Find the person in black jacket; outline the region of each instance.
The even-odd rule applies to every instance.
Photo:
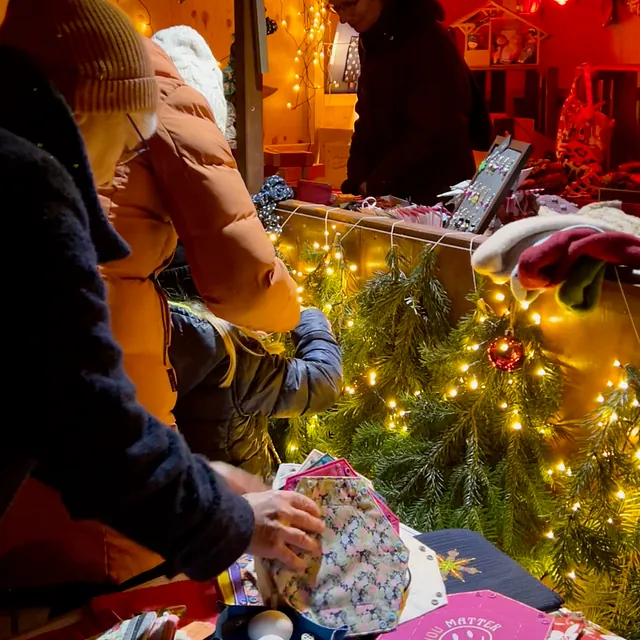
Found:
[[[268,430],[268,418],[286,418],[317,414],[330,408],[340,396],[342,385],[341,349],[332,334],[328,320],[320,310],[310,308],[303,311],[298,325],[292,333],[292,340],[296,350],[293,358],[267,351],[260,341],[232,325],[215,317],[202,306],[192,302],[185,305],[171,304],[172,340],[169,354],[178,379],[178,398],[175,410],[176,422],[192,451],[206,455],[209,459],[224,461],[266,478],[273,470],[273,463],[278,461]]]
[[[29,310],[17,301],[4,321],[11,348],[5,351],[5,416],[0,454],[0,520],[29,474],[59,491],[70,514],[77,519],[96,519],[165,557],[167,574],[182,572],[197,580],[214,578],[247,549],[258,556],[277,557],[295,569],[301,565],[290,546],[317,551],[317,546],[306,533],[323,530],[316,505],[296,495],[277,492],[246,493],[250,475],[218,475],[205,458],[192,454],[179,434],[161,424],[137,405],[134,388],[123,372],[122,353],[111,333],[104,285],[98,272],[98,264],[127,257],[128,249],[109,224],[98,202],[90,166],[108,179],[105,138],[121,148],[107,155],[117,161],[127,140],[119,128],[132,110],[153,111],[156,99],[152,70],[138,36],[125,15],[106,0],[11,0],[0,34],[0,62],[5,90],[0,105],[0,199],[6,243],[5,258],[11,266],[11,288],[28,299]],[[33,20],[26,17],[39,8],[37,23],[53,37],[30,40]],[[61,94],[49,81],[60,81]]]
[[[468,68],[443,25],[444,12],[438,0],[334,0],[331,6],[343,23],[348,22],[360,35],[361,74],[358,82],[357,119],[351,145],[347,169],[347,179],[342,186],[342,192],[370,196],[394,195],[427,205],[435,204],[438,194],[447,191],[449,187],[473,176],[475,169],[473,150],[487,150],[491,143],[492,129],[487,109]]]

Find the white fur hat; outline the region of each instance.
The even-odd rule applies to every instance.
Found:
[[[184,80],[188,85],[202,94],[210,104],[217,126],[226,138],[227,118],[227,104],[224,92],[223,75],[218,63],[205,40],[197,31],[187,25],[180,25],[158,31],[151,39],[160,46],[171,59]]]

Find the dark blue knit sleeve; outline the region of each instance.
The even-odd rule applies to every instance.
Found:
[[[247,502],[231,493],[224,482],[212,472],[206,459],[191,453],[181,436],[151,417],[136,401],[134,387],[123,372],[121,351],[111,334],[104,286],[96,267],[97,259],[85,210],[78,191],[64,169],[44,154],[17,164],[1,163],[3,196],[14,217],[7,225],[12,239],[20,246],[19,263],[14,265],[13,284],[29,306],[11,326],[11,339],[18,347],[16,357],[11,359],[12,381],[6,399],[15,403],[21,414],[20,426],[9,431],[9,445],[30,453],[38,462],[38,477],[59,490],[73,518],[99,520],[166,558],[172,572],[184,572],[194,579],[214,578],[248,548],[253,530],[253,514]]]
[[[246,362],[250,357],[255,367],[252,383],[244,397],[242,408],[244,413],[265,415],[282,418],[318,413],[329,409],[340,396],[342,385],[342,352],[331,331],[329,323],[323,313],[316,309],[307,309],[302,312],[301,319],[292,336],[296,349],[295,358],[289,358],[279,355],[265,356],[261,359],[243,354],[242,359]]]

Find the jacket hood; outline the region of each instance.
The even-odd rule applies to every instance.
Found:
[[[188,26],[180,25],[159,31],[151,38],[169,57],[185,83],[203,95],[207,100],[212,110],[216,124],[223,134],[225,134],[227,118],[227,105],[224,93],[224,86],[223,75],[218,63],[204,38],[195,30]]]
[[[0,46],[0,66],[3,70],[4,86],[10,88],[11,99],[0,100],[0,127],[5,129],[50,153],[69,173],[80,193],[87,213],[91,237],[101,264],[127,257],[129,253],[128,247],[110,225],[99,202],[84,144],[74,118],[63,98],[42,73],[24,54],[8,47]]]

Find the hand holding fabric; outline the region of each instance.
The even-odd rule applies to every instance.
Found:
[[[295,492],[283,491],[270,491],[260,493],[248,494],[244,497],[253,509],[255,526],[252,540],[248,552],[259,558],[278,560],[295,572],[304,571],[305,564],[291,548],[321,554],[320,544],[308,534],[321,534],[324,528],[317,505],[310,499]]]

